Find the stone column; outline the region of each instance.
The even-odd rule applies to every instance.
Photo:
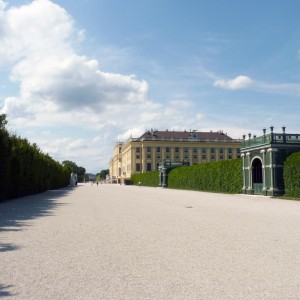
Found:
[[[245,195],[246,193],[246,184],[245,180],[246,182],[245,174],[246,170],[245,172],[245,154],[243,153],[241,154],[242,160],[242,165],[243,181],[243,185],[242,190]]]
[[[167,186],[167,168],[163,167],[162,169],[163,175],[162,173],[163,177],[162,182],[162,186],[163,188]]]
[[[267,193],[266,180],[266,172],[265,165],[266,161],[265,158],[265,154],[266,150],[261,150],[260,153],[262,153],[262,160],[263,164],[262,164],[263,180],[263,190],[262,190],[264,195],[268,194]]]
[[[270,186],[269,191],[271,195],[275,195],[278,190],[277,184],[276,171],[276,167],[275,160],[276,152],[279,150],[275,148],[270,148],[266,151],[269,153],[270,157],[270,174],[271,178],[270,182],[271,182]]]
[[[249,194],[252,194],[253,193],[252,184],[252,177],[251,162],[251,153],[249,152],[247,152],[246,155],[248,159],[247,158],[248,162],[248,187],[247,189]]]

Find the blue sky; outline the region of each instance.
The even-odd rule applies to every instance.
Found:
[[[7,114],[11,130],[39,145],[41,149],[60,161],[69,159],[84,167],[90,172],[97,172],[108,167],[115,141],[138,136],[149,128],[182,130],[197,129],[203,131],[222,129],[235,139],[249,132],[260,134],[263,128],[272,125],[280,132],[282,124],[287,127],[287,132],[299,132],[300,68],[300,2],[296,0],[281,1],[277,0],[253,1],[233,0],[224,1],[134,0],[68,0],[54,1],[42,0],[32,1],[26,0],[6,1],[0,0],[0,111]]]

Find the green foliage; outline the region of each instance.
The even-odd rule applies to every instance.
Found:
[[[131,180],[133,185],[139,185],[140,182],[140,185],[145,186],[157,187],[159,183],[159,172],[157,171],[151,171],[153,172],[148,172],[144,173],[136,174],[131,175]]]
[[[168,187],[172,188],[181,189],[205,191],[228,193],[240,193],[242,188],[242,163],[240,159],[236,159],[234,160],[229,160],[217,162],[206,163],[185,167],[179,167],[171,170],[168,175]]]
[[[16,197],[19,197],[45,191],[49,189],[59,188],[68,185],[70,176],[70,170],[52,159],[48,154],[43,154],[35,144],[30,144],[27,139],[21,138],[15,135],[10,135],[5,128],[6,122],[6,115],[0,115],[0,201]]]
[[[109,169],[104,169],[106,170],[100,170],[102,171],[98,174],[96,175],[100,175],[96,178],[100,178],[96,180],[105,180],[106,179],[106,175],[110,174],[109,173]]]
[[[300,197],[300,152],[296,152],[288,156],[284,163],[284,174],[285,192],[285,196],[294,197]]]
[[[5,130],[5,127],[7,123],[6,116],[6,114],[0,114],[0,130]]]
[[[82,167],[76,166],[78,165],[74,162],[69,160],[66,160],[62,162],[62,165],[68,168],[69,168],[70,172],[76,173],[77,175],[78,182],[82,182],[84,181],[86,177],[85,175],[86,169]],[[88,178],[87,179],[88,181]]]

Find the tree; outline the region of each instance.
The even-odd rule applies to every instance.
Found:
[[[84,177],[86,170],[85,168],[77,166],[77,164],[76,163],[69,160],[66,160],[62,162],[63,166],[67,167],[71,170],[69,171],[77,174],[77,176],[78,182],[82,182],[84,181]]]
[[[73,162],[69,160],[66,160],[62,162],[62,165],[69,168],[71,171],[72,172],[77,173],[77,168],[78,168],[75,162]]]
[[[106,170],[101,170],[100,174],[99,172],[100,180],[105,180],[106,179],[106,175],[110,174],[109,173],[109,169],[104,169]]]
[[[5,130],[5,126],[7,125],[6,114],[0,114],[0,130]]]

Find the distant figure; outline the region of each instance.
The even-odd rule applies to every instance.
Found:
[[[99,182],[97,181],[96,183],[98,187]]]

